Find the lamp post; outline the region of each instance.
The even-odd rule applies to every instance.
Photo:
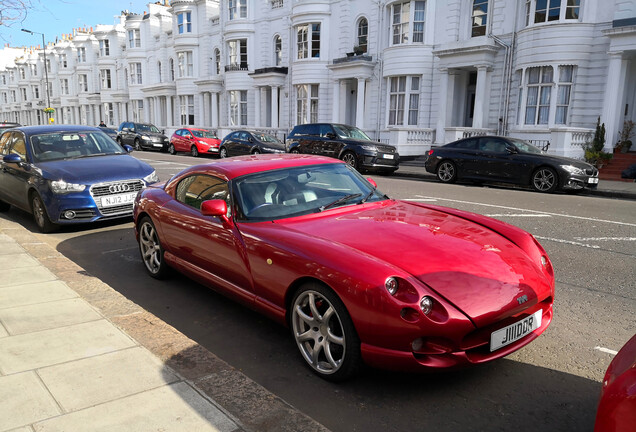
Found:
[[[36,34],[40,34],[42,37],[42,43],[44,62],[45,79],[46,85],[47,109],[51,107],[50,103],[49,88],[48,72],[46,54],[45,37],[44,33],[37,32],[22,28],[21,31],[31,34],[31,35]],[[51,123],[51,113],[47,111],[47,116],[49,120],[49,123]]]

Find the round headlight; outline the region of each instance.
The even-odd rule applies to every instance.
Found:
[[[390,277],[386,279],[385,283],[385,287],[387,290],[391,295],[395,295],[397,292],[399,286],[398,283],[397,279],[393,278],[394,277]]]
[[[425,315],[427,315],[431,312],[433,305],[433,300],[431,297],[425,296],[420,300],[420,307],[422,311]]]
[[[545,256],[541,256],[541,264],[544,266],[546,266],[548,262],[546,257]]]

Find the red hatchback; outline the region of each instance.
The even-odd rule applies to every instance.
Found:
[[[374,182],[361,176],[354,168],[336,158],[296,154],[238,156],[188,168],[161,186],[144,188],[135,199],[135,231],[144,265],[151,277],[163,278],[170,266],[290,327],[301,356],[313,371],[325,379],[336,381],[352,376],[362,361],[372,366],[401,370],[447,369],[490,361],[510,354],[534,340],[549,326],[553,315],[554,273],[548,256],[532,235],[518,228],[487,217],[449,208],[392,199],[378,190]]]
[[[189,152],[192,156],[197,157],[203,154],[209,154],[218,155],[221,141],[213,131],[207,129],[191,128],[184,128],[178,130],[172,135],[168,149],[169,153],[174,155],[178,152]]]

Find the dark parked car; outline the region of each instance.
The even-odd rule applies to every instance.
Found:
[[[636,164],[631,164],[630,166],[621,172],[621,177],[625,179],[636,179]]]
[[[520,139],[494,136],[482,136],[462,139],[430,150],[425,165],[427,171],[436,174],[440,181],[450,183],[463,179],[478,182],[501,182],[529,186],[540,192],[552,192],[556,190],[581,190],[585,188],[595,189],[598,185],[598,170],[592,165],[582,161],[565,157],[547,154],[538,148]]]
[[[167,136],[155,126],[151,124],[131,122],[122,122],[118,129],[117,141],[122,145],[129,145],[133,146],[135,150],[153,149],[163,151],[167,151],[169,143]]]
[[[288,137],[287,148],[290,153],[297,153],[321,155],[341,159],[359,171],[374,171],[382,173],[391,173],[397,170],[399,166],[399,154],[394,146],[383,144],[372,140],[361,130],[355,127],[342,124],[315,123],[295,126]]]
[[[5,130],[10,128],[17,127],[21,126],[21,124],[13,122],[0,122],[0,134],[2,134]]]
[[[222,158],[241,155],[265,153],[285,153],[285,145],[280,140],[273,136],[256,131],[240,130],[229,134],[222,140],[218,155]]]
[[[134,200],[138,192],[150,184],[158,181],[155,170],[149,165],[129,155],[130,147],[124,149],[102,132],[100,128],[84,126],[32,126],[8,129],[0,137],[0,211],[7,211],[11,205],[33,214],[37,226],[43,232],[53,231],[58,224],[73,224],[90,222],[106,218],[130,217]]]

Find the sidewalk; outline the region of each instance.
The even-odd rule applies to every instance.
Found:
[[[0,216],[0,268],[4,269],[0,282],[0,431],[189,431],[328,431],[324,427],[293,408],[182,334],[87,273],[20,225]]]
[[[596,190],[588,190],[581,191],[580,195],[600,196],[624,199],[636,200],[636,182],[628,182],[600,180]],[[393,175],[397,177],[404,177],[417,178],[426,181],[439,182],[434,174],[429,173],[425,170],[422,158],[409,161],[401,162],[399,169]]]

